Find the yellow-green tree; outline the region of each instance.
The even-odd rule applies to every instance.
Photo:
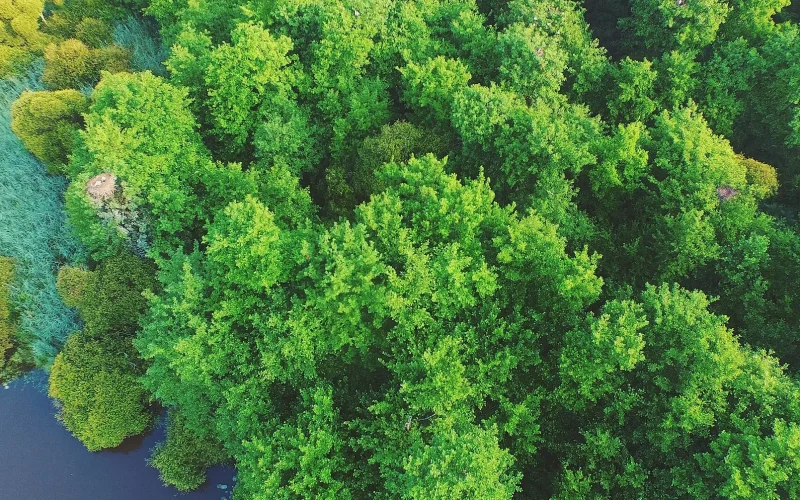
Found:
[[[88,111],[89,101],[84,95],[74,89],[50,92],[24,92],[12,106],[12,120],[11,127],[15,134],[20,138],[27,149],[43,162],[51,173],[65,173],[67,164],[78,139],[78,132],[83,126],[83,114]]]

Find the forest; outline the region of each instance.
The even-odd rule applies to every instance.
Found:
[[[35,367],[49,371],[49,395],[58,402],[60,422],[91,451],[106,450],[150,429],[161,412],[168,414],[169,428],[149,460],[164,482],[186,492],[203,484],[208,467],[233,463],[238,474],[233,499],[800,499],[800,2],[787,0],[0,0],[0,379],[9,380]]]

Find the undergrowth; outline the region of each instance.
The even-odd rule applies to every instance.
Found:
[[[116,25],[114,32],[114,43],[131,51],[131,68],[135,71],[150,71],[154,74],[163,76],[166,72],[162,62],[167,58],[168,52],[161,43],[157,25],[151,19],[132,16]]]
[[[0,81],[0,177],[3,181],[0,185],[0,255],[14,258],[18,265],[14,281],[10,287],[12,304],[20,318],[19,328],[21,337],[31,339],[30,348],[38,364],[44,366],[50,363],[69,335],[79,327],[75,311],[65,306],[56,291],[55,276],[60,265],[84,260],[79,246],[70,235],[63,208],[63,193],[67,182],[62,176],[48,176],[43,165],[30,154],[10,129],[11,116],[10,111],[11,104],[23,90],[40,90],[41,84],[42,64],[40,60],[25,73],[15,78]]]

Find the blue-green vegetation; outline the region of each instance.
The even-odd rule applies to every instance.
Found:
[[[0,188],[0,255],[14,258],[17,264],[15,278],[11,287],[12,306],[19,312],[19,327],[20,335],[31,340],[30,348],[38,364],[47,365],[56,355],[70,333],[79,327],[75,312],[64,305],[55,288],[55,274],[61,265],[82,260],[82,252],[65,222],[62,196],[67,183],[63,177],[48,175],[43,165],[27,151],[11,130],[11,104],[25,90],[37,90],[41,88],[42,62],[37,62],[24,75],[0,81]]]
[[[151,20],[145,19],[140,16],[130,16],[115,26],[113,37],[115,45],[116,44],[131,51],[131,68],[136,71],[144,71],[148,70],[157,75],[164,75],[165,71],[163,64],[168,55],[168,51],[161,43],[158,28]]]

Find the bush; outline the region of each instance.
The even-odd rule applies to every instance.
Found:
[[[8,288],[14,277],[13,260],[6,257],[0,257],[0,373],[5,368],[6,360],[6,355],[13,346],[13,339],[16,328],[13,320],[10,302],[10,293]]]
[[[106,71],[113,73],[125,72],[130,70],[130,66],[131,54],[129,50],[115,45],[111,45],[100,49],[93,50],[92,53],[97,70],[95,76],[99,81],[100,71]]]
[[[32,57],[31,53],[25,49],[20,47],[11,47],[3,45],[0,45],[0,76],[6,76],[12,74],[17,73],[25,66],[29,63]]]
[[[94,285],[94,273],[78,267],[64,266],[59,271],[56,283],[57,290],[66,305],[73,308],[82,309],[84,305],[84,299],[87,295],[87,291]]]
[[[87,294],[80,311],[88,332],[95,334],[101,334],[106,332],[133,333],[137,326],[139,317],[147,308],[147,299],[141,294],[146,290],[156,287],[155,266],[150,262],[128,253],[124,253],[118,256],[105,260],[95,272],[95,279],[90,282],[92,286]]]
[[[441,137],[407,122],[399,121],[389,125],[383,126],[379,134],[365,139],[360,148],[353,181],[353,185],[359,202],[366,201],[371,194],[382,192],[383,188],[376,179],[376,173],[384,164],[392,162],[406,162],[413,156],[421,157],[426,153],[433,153],[437,156],[444,156],[447,147]]]
[[[72,335],[55,359],[50,376],[49,396],[59,400],[61,407],[59,418],[70,431],[91,451],[118,446],[125,438],[142,433],[152,423],[152,416],[146,408],[147,394],[139,382],[136,364],[129,360],[135,359],[135,353],[129,339],[109,337],[101,340],[96,339],[83,332]]]
[[[147,308],[147,301],[142,292],[156,287],[155,268],[150,262],[128,253],[123,253],[102,262],[95,271],[88,271],[74,267],[64,266],[59,272],[56,286],[65,303],[77,309],[84,321],[87,334],[97,337],[101,337],[109,334],[126,336],[133,333],[136,328],[139,317]]]
[[[83,121],[82,114],[88,111],[89,100],[76,90],[24,92],[12,107],[12,119],[11,128],[22,141],[26,148],[45,164],[50,173],[64,173],[70,156],[78,138],[78,130],[82,127]]]
[[[151,465],[159,470],[162,481],[182,491],[194,490],[204,483],[206,479],[206,470],[210,467],[226,461],[228,457],[221,443],[211,439],[204,439],[200,438],[188,430],[183,419],[178,412],[170,412],[166,441],[159,443],[154,450],[150,461]]]
[[[76,28],[75,37],[91,48],[99,48],[111,44],[113,40],[113,27],[108,23],[92,17],[82,19]]]
[[[5,0],[0,3],[0,77],[22,72],[37,51],[41,49],[48,39],[46,35],[42,34],[39,30],[39,19],[44,7],[44,0]]]
[[[70,39],[58,44],[50,44],[44,49],[45,67],[43,78],[44,85],[54,89],[77,88],[88,81],[94,73],[94,69],[91,59],[91,50],[81,41],[74,39]]]
[[[87,84],[93,85],[99,81],[101,71],[108,71],[113,73],[127,71],[130,63],[130,52],[119,47],[111,46],[99,49],[92,49],[80,40],[74,39],[69,39],[57,44],[50,44],[44,50],[45,66],[43,81],[47,87],[54,89],[77,88]]]
[[[779,184],[775,168],[769,165],[750,158],[740,157],[739,162],[746,167],[746,178],[748,184],[758,198],[766,198],[775,195],[778,190]]]

